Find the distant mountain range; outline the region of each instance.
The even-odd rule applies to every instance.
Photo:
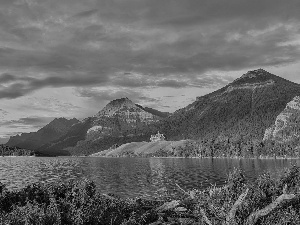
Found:
[[[63,135],[75,124],[79,122],[78,120],[74,118],[69,120],[64,118],[56,118],[48,124],[40,129],[36,132],[27,133],[23,133],[23,134],[10,137],[9,141],[5,145],[12,146],[17,146],[21,148],[29,149],[34,150],[38,149],[39,147],[52,141],[58,138]]]
[[[277,136],[274,132],[280,114],[286,115],[285,109],[291,105],[296,105],[291,101],[298,102],[296,96],[300,96],[300,85],[272,74],[262,69],[248,72],[224,87],[207,95],[197,98],[195,102],[171,114],[162,112],[135,104],[127,98],[117,99],[109,103],[95,115],[80,121],[76,120],[56,119],[37,132],[11,137],[7,145],[31,149],[44,154],[55,155],[86,155],[104,150],[108,148],[130,142],[149,141],[150,135],[159,131],[165,134],[166,140],[174,140],[191,139],[199,141],[222,142],[226,143],[242,141],[247,142],[258,142],[267,141],[266,137]],[[294,123],[292,129],[298,129],[298,125]]]

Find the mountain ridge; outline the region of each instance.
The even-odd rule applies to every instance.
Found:
[[[9,146],[17,146],[23,148],[34,150],[45,144],[50,142],[56,139],[62,135],[73,125],[79,122],[80,121],[75,118],[71,119],[61,118],[56,118],[49,123],[35,132],[25,133],[24,133],[20,135],[12,136],[6,144]]]
[[[274,121],[277,115],[284,109],[286,104],[293,99],[293,97],[300,94],[300,85],[289,81],[260,69],[248,72],[222,88],[203,96],[199,97],[192,103],[185,107],[174,112],[162,126],[164,132],[167,136],[177,140],[181,138],[214,139],[222,138],[227,139],[236,139],[242,136],[250,136],[249,138],[261,139],[266,128],[270,126]]]
[[[38,150],[42,152],[46,152],[48,154],[54,151],[57,153],[60,151],[68,152],[71,154],[90,154],[98,150],[107,148],[116,143],[121,144],[126,143],[126,141],[136,141],[143,140],[150,135],[151,132],[149,126],[164,118],[158,115],[166,116],[168,114],[149,108],[146,109],[143,107],[134,103],[129,98],[119,98],[121,99],[116,99],[110,102],[102,109],[92,117],[87,118],[72,127],[69,132],[68,132],[60,138],[49,144],[42,146]]]

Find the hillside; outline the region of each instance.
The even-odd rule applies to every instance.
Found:
[[[265,130],[273,124],[276,118],[284,109],[287,103],[291,101],[296,96],[300,94],[300,85],[289,81],[260,69],[256,70],[250,71],[226,86],[210,94],[197,98],[195,102],[177,111],[168,117],[161,125],[161,129],[168,139],[176,140],[189,138],[194,139],[209,140],[215,142],[221,142],[254,141],[252,142],[262,141]]]
[[[137,156],[142,157],[165,156],[175,156],[179,157],[184,156],[184,150],[187,146],[192,144],[194,142],[190,140],[181,140],[179,141],[168,141],[146,142],[133,142],[124,144],[116,148],[113,148],[96,153],[95,153],[90,156],[95,157],[132,157]]]
[[[48,154],[60,154],[63,149],[65,155],[66,151],[73,155],[86,155],[106,149],[115,144],[120,145],[127,142],[148,140],[155,128],[151,126],[164,118],[157,115],[169,115],[147,107],[147,111],[141,106],[135,104],[127,98],[120,98],[112,101],[108,104],[94,116],[86,119],[75,125],[64,135],[50,144],[42,146],[39,150]]]
[[[76,146],[77,142],[85,139],[86,133],[90,127],[91,127],[93,122],[93,118],[89,117],[75,124],[64,134],[57,139],[47,144],[41,146],[36,150],[42,154],[53,155],[53,156],[60,155],[70,155],[71,153],[65,150],[64,149],[71,146]]]
[[[35,132],[28,133],[24,133],[20,135],[10,137],[9,141],[7,143],[8,146],[17,146],[21,148],[24,148],[34,150],[38,149],[39,147],[52,141],[58,138],[64,134],[75,124],[79,122],[78,120],[74,118],[69,120],[65,118],[56,118],[48,124],[37,131]]]
[[[275,121],[265,132],[263,140],[264,142],[265,148],[268,152],[267,151],[268,155],[274,155],[288,157],[300,157],[300,142],[299,144],[300,138],[300,97],[296,96],[293,100],[288,103],[285,108],[277,117]]]
[[[265,131],[264,137],[263,141],[275,141],[281,143],[288,143],[294,141],[295,141],[299,142],[300,136],[300,97],[296,96],[293,100],[286,105],[286,107],[277,117],[274,124],[269,128]]]
[[[139,107],[145,111],[159,117],[164,118],[168,117],[168,116],[172,114],[168,112],[163,112],[147,107],[142,107],[141,105],[135,104],[138,108]]]
[[[18,146],[18,144],[23,142],[31,136],[34,132],[29,132],[31,133],[22,133],[14,136],[10,136],[9,140],[7,141],[6,145],[11,146]]]

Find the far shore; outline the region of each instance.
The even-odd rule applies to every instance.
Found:
[[[228,152],[220,147],[216,151],[204,146],[205,147],[200,148],[194,140],[186,139],[187,140],[171,141],[164,140],[145,142],[132,142],[126,143],[116,147],[112,147],[108,149],[98,152],[89,155],[89,157],[122,157],[163,158],[203,158],[226,159],[282,159],[299,159],[298,154],[294,152],[290,152],[289,154],[285,154],[288,152],[281,152],[278,155],[274,152],[266,151],[266,149],[261,149],[260,151],[252,152],[241,152],[241,150],[232,150]]]
[[[17,157],[38,157],[36,156],[25,156],[27,155],[21,156],[15,156],[3,155],[5,156],[0,156],[1,157],[8,157],[12,158]]]
[[[185,159],[183,158],[190,159],[188,158],[193,159],[239,159],[237,160],[246,159],[250,159],[273,160],[295,160],[300,159],[300,157],[294,157],[270,156],[250,157],[227,157],[223,156],[207,157],[194,157],[196,156],[191,157],[173,156],[136,156],[132,157],[128,156],[92,156],[94,155],[82,156],[71,155],[69,156],[54,156],[57,157],[69,157],[82,158],[86,157],[95,158],[172,158]],[[0,156],[0,158],[3,157],[7,158],[26,157],[40,157],[38,156]],[[51,157],[55,157],[53,156],[48,156]],[[45,157],[43,156],[42,156],[43,158]]]
[[[269,156],[251,157],[179,157],[173,156],[167,157],[159,156],[149,157],[137,156],[133,157],[123,156],[119,156],[115,157],[111,156],[74,156],[77,157],[84,157],[99,158],[97,157],[104,158],[183,158],[190,159],[188,158],[197,159],[261,159],[274,160],[278,159],[283,160],[293,160],[300,159],[299,157],[279,157]]]

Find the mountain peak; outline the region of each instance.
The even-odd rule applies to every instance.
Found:
[[[121,109],[126,108],[138,108],[131,100],[126,97],[122,98],[113,100],[106,105],[101,111],[97,113],[95,117],[104,116],[111,116],[115,114],[115,113]]]
[[[44,127],[44,128],[48,128],[52,127],[54,128],[61,127],[70,126],[80,121],[75,118],[71,119],[68,119],[63,117],[59,117],[61,118],[56,118],[54,119],[49,123],[45,126]]]
[[[245,75],[244,73],[241,77],[241,79],[244,78],[254,78],[259,76],[263,76],[270,75],[270,73],[260,68],[256,70],[248,71]]]
[[[241,77],[233,81],[230,85],[232,86],[256,85],[254,84],[260,85],[266,83],[273,83],[276,81],[280,80],[284,80],[284,79],[270,73],[260,68],[255,70],[249,71],[241,76]]]
[[[130,105],[134,105],[134,104],[129,98],[126,97],[122,98],[113,100],[106,105],[111,105],[115,106],[127,104]]]

